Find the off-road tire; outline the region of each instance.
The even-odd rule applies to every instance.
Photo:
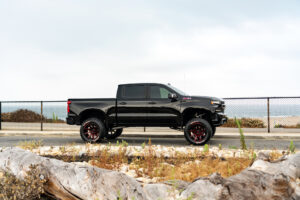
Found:
[[[118,129],[110,130],[106,132],[106,136],[104,136],[108,139],[115,139],[121,135],[123,131],[123,129],[122,128]]]
[[[102,121],[97,118],[87,118],[82,124],[80,130],[80,135],[83,141],[87,142],[88,143],[93,143],[100,142],[103,137],[104,137],[106,130],[104,125]]]
[[[211,126],[209,122],[204,119],[198,118],[194,118],[187,122],[187,123],[184,129],[184,134],[186,139],[190,144],[197,145],[203,145],[207,143],[210,139],[213,131]]]

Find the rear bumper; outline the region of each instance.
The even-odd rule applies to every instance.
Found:
[[[75,123],[74,118],[72,117],[67,117],[66,120],[67,124],[72,125],[76,124]]]
[[[76,116],[68,116],[66,119],[66,123],[70,125],[76,125],[80,124],[79,121],[78,117]]]
[[[215,113],[212,118],[212,122],[214,126],[220,126],[226,123],[228,119],[226,115],[224,114],[219,113]]]

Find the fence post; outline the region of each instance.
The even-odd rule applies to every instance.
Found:
[[[270,99],[268,96],[267,101],[267,114],[268,120],[267,118],[268,124],[268,133],[270,133]]]
[[[0,131],[2,128],[2,123],[1,125],[2,121],[2,102],[0,102]]]
[[[43,131],[43,101],[41,101],[41,131]]]

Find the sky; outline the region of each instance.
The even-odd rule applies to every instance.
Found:
[[[69,98],[115,97],[118,84],[144,82],[169,83],[191,95],[227,97],[300,96],[300,1],[256,0],[247,1],[235,0],[153,0],[149,1],[135,0],[112,0],[108,1],[96,0],[0,0],[0,100],[65,100]]]

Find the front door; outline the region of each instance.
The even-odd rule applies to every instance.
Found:
[[[150,85],[148,88],[149,97],[148,106],[149,106],[148,111],[148,122],[149,126],[176,126],[180,125],[180,101],[172,100],[168,98],[168,94],[173,92],[171,91],[166,87],[162,85]]]

